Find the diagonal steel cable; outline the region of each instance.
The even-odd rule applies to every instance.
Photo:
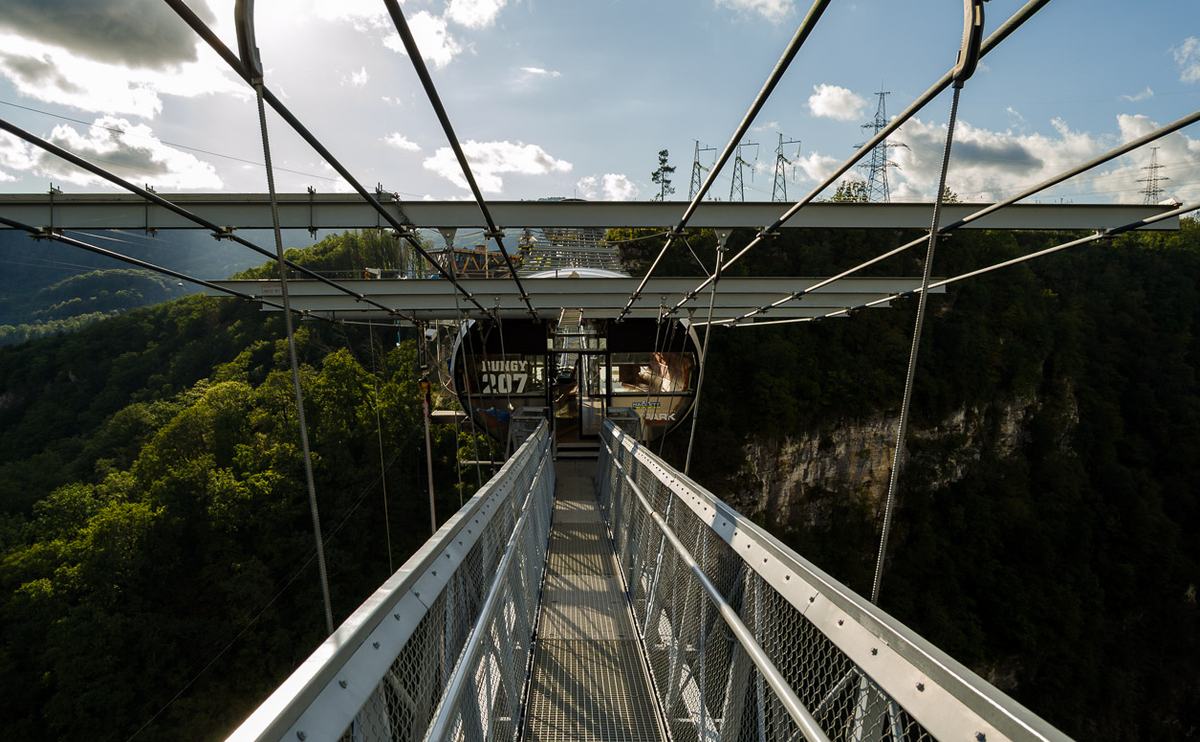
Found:
[[[777,232],[791,218],[869,153],[869,151],[882,142],[950,85],[954,79],[954,69],[945,74],[898,116],[860,147],[855,155],[847,160],[804,198],[796,203],[771,225],[765,228],[749,243],[726,262],[725,268],[730,267],[754,247]],[[979,54],[981,58],[991,51],[1047,4],[1051,0],[1030,0],[982,43]],[[669,311],[674,312],[693,299],[715,279],[710,275],[706,280],[690,291]]]
[[[401,37],[409,57],[456,157],[488,228],[487,236],[495,240],[529,314],[536,320],[538,316],[521,282],[511,258],[502,241],[503,234],[497,227],[475,178],[419,49],[403,14],[396,0],[383,0]]]
[[[932,291],[971,278],[1052,254],[1066,249],[1107,239],[1131,231],[1135,231],[1159,222],[1200,210],[1200,202],[1179,207],[1147,218],[1116,227],[1098,231],[1093,234],[959,275],[930,283],[927,290]],[[837,317],[848,316],[858,311],[876,307],[921,293],[921,288],[915,288],[869,301],[858,305],[829,312],[817,316],[752,322],[736,325],[743,328],[762,327],[775,325],[813,322]]]
[[[220,286],[214,283],[114,251],[99,247],[75,238],[70,237],[53,230],[44,230],[0,215],[0,223],[11,228],[27,232],[36,239],[51,239],[95,254],[114,259],[145,269],[190,282],[208,289],[224,293],[228,295],[280,309],[284,309],[283,305],[255,296]]]
[[[1090,169],[1105,163],[1200,120],[1200,110],[1116,148],[1088,162],[1065,171],[1011,197],[990,205],[939,229],[939,234],[946,234],[1067,180]],[[730,320],[721,320],[718,324],[736,324],[800,298],[877,263],[901,253],[926,241],[928,237],[922,236],[829,278],[820,281],[774,302]]]
[[[412,225],[402,222],[389,212],[382,205],[287,108],[270,90],[263,88],[264,101],[294,129],[370,206],[432,266],[437,269],[439,276],[450,281],[457,291],[470,301],[487,317],[489,312],[474,296],[455,280],[445,275],[439,263],[428,253],[412,233]],[[250,74],[241,61],[182,0],[163,0],[248,84],[253,85]]]
[[[250,249],[271,260],[275,260],[275,254],[249,241],[234,234],[231,227],[224,227],[173,203],[154,192],[136,185],[86,160],[72,152],[40,138],[0,118],[0,128],[76,166],[104,179],[213,232],[213,236],[219,239],[227,239]],[[284,260],[286,266],[352,297],[391,314],[397,314],[393,309],[289,260]]]
[[[718,159],[714,164],[703,184],[690,203],[675,228],[668,233],[668,237],[658,255],[618,316],[618,320],[623,319],[631,310],[633,305],[640,297],[646,285],[676,236],[682,235],[683,231],[723,167],[737,150],[738,145],[814,28],[831,0],[816,0],[786,48],[783,54]]]

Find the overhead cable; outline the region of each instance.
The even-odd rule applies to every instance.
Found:
[[[974,212],[940,229],[941,235],[950,232],[1065,181],[1083,172],[1112,160],[1200,120],[1200,110],[1170,124],[1129,142],[1083,164],[1059,174],[1013,196]],[[717,324],[738,323],[800,298],[877,263],[901,253],[926,241],[926,237],[922,236],[836,275],[818,282],[776,301],[731,320],[723,320]]]
[[[932,291],[961,281],[1055,253],[1065,249],[1103,240],[1128,232],[1141,229],[1161,221],[1177,217],[1200,210],[1200,202],[1179,207],[1141,220],[1116,227],[1098,231],[1091,235],[956,276],[930,283],[927,290]],[[880,306],[893,301],[921,293],[920,287],[896,293],[851,307],[841,309],[816,316],[752,322],[736,325],[746,328],[819,321],[836,317],[848,316],[861,310]]]
[[[669,234],[667,240],[645,275],[618,316],[619,321],[630,312],[633,305],[640,297],[648,281],[676,237],[680,236],[722,168],[737,150],[741,140],[770,96],[829,4],[831,0],[816,0],[757,96],[720,156],[714,164],[704,182],[689,204],[677,225]],[[385,0],[392,3],[396,0]]]
[[[511,258],[503,244],[502,235],[489,210],[445,109],[413,35],[396,0],[383,0],[401,37],[408,55],[462,170],[488,228],[487,237],[494,239],[529,313],[535,320],[538,316],[521,282]]]
[[[160,266],[117,252],[105,249],[65,235],[58,231],[38,228],[0,215],[0,223],[11,228],[27,232],[36,239],[51,239],[99,255],[117,260],[148,270],[199,285],[205,288],[250,301],[257,302],[283,310],[283,306],[260,297],[229,289],[220,285]]]
[[[984,0],[964,0],[964,31],[956,65],[952,71],[953,93],[935,198],[926,256],[923,265],[921,285],[897,428],[897,434],[884,509],[884,514],[870,600],[878,604],[899,477],[904,463],[906,433],[910,417],[911,401],[927,304],[928,290],[939,231],[939,222],[946,189],[946,181],[956,125],[961,91],[977,67],[984,20]]]
[[[235,4],[235,19],[240,57],[244,66],[252,72],[252,81],[256,94],[257,108],[272,217],[273,232],[280,278],[281,297],[285,308],[284,317],[301,450],[317,556],[319,579],[322,593],[327,635],[333,635],[334,623],[318,505],[300,373],[300,365],[291,314],[289,282],[286,277],[284,251],[280,226],[271,151],[263,93],[263,70],[255,41],[253,20],[254,0],[237,0]]]
[[[765,228],[749,243],[724,264],[726,269],[766,238],[773,237],[783,225],[852,167],[872,149],[890,136],[903,124],[954,82],[957,66],[945,74],[931,87],[899,115],[859,148],[856,154],[847,160],[803,199],[797,202],[770,226]],[[1051,0],[1031,0],[980,45],[979,57],[985,56]],[[690,291],[669,311],[673,313],[695,297],[715,279],[710,275],[706,280]]]
[[[63,148],[42,139],[0,118],[0,128],[74,165],[125,189],[211,231],[217,239],[227,239],[250,249],[269,259],[275,260],[274,254],[235,234],[232,227],[223,227],[209,220],[173,203],[154,192],[136,185],[104,169]],[[391,314],[395,313],[391,308],[344,286],[290,260],[284,260],[285,265],[309,277],[327,285],[358,300],[372,305]]]
[[[401,222],[391,213],[369,192],[352,175],[283,104],[270,90],[264,88],[263,94],[266,103],[292,127],[370,206],[432,266],[438,270],[438,276],[450,281],[457,291],[474,304],[486,317],[489,311],[455,280],[447,276],[439,264],[412,233],[412,225]],[[164,0],[233,70],[249,84],[253,85],[250,74],[238,58],[182,0]]]

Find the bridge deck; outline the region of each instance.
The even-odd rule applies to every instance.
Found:
[[[627,602],[619,582],[614,554],[599,512],[592,483],[596,460],[578,459],[556,461],[556,487],[547,563],[527,713],[526,739],[538,742],[573,740],[604,742],[638,742],[664,739]]]

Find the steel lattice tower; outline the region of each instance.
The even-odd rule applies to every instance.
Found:
[[[742,158],[740,153],[742,148],[752,146],[758,148],[758,143],[743,143],[738,145],[731,182],[730,201],[744,202],[744,181],[742,167],[752,164]],[[756,160],[757,158],[757,148],[756,150]]]
[[[1165,166],[1158,164],[1157,154],[1159,147],[1152,147],[1150,165],[1140,168],[1148,172],[1147,176],[1136,181],[1147,183],[1143,191],[1143,204],[1152,205],[1160,203],[1163,199],[1163,191],[1159,182],[1170,179],[1165,176],[1161,176],[1157,173]]]
[[[715,151],[715,147],[702,146],[698,140],[695,140],[695,153],[689,192],[689,201],[693,200],[700,189],[703,181],[702,172],[710,170],[710,168],[701,164],[699,159],[701,152]]]
[[[794,164],[784,156],[783,149],[785,145],[794,144],[800,145],[800,140],[784,140],[784,135],[779,132],[779,142],[776,151],[776,157],[774,179],[774,183],[772,191],[772,201],[787,201],[785,170],[785,166]],[[796,156],[799,157],[799,147]]]
[[[889,143],[885,140],[873,148],[867,162],[859,164],[859,168],[866,171],[866,200],[870,202],[890,202],[890,194],[887,170],[892,167],[897,167],[896,163],[888,159],[888,149],[905,145]],[[886,127],[888,122],[884,97],[891,91],[879,91],[877,109],[872,121],[861,125],[862,129],[871,131],[872,137]],[[862,147],[865,142],[855,146]]]

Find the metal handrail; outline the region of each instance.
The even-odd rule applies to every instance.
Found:
[[[703,570],[660,514],[654,510],[641,489],[625,470],[620,461],[613,457],[612,461],[631,488],[643,508],[652,519],[698,581],[747,654],[762,673],[767,683],[780,699],[789,714],[804,733],[807,739],[813,742],[830,742],[812,715],[787,683],[778,669],[731,606],[711,582]],[[613,451],[606,440],[603,445],[612,458]]]
[[[538,485],[549,463],[550,444],[548,439],[544,445],[540,463],[522,508],[522,513],[515,527],[500,563],[496,570],[497,574],[462,654],[456,665],[433,721],[430,725],[426,740],[442,740],[448,738],[456,715],[462,713],[463,694],[474,679],[486,639],[486,634],[492,631],[492,622],[497,606],[501,605],[501,585],[510,584],[509,579],[519,547],[528,545],[522,543],[522,535],[538,504],[533,500],[539,492]],[[541,530],[535,536],[544,558],[545,541],[549,526],[549,513],[545,512]],[[525,645],[527,655],[529,645],[527,640]],[[520,664],[523,672],[525,662]],[[554,492],[551,485],[549,493]]]
[[[632,544],[633,516],[620,493],[606,493],[620,477],[639,481],[637,496],[657,506],[653,520],[659,528],[671,518],[708,535],[697,535],[721,546],[723,555],[700,560],[707,565],[736,563],[744,578],[742,600],[750,590],[774,593],[777,599],[771,620],[805,626],[830,645],[838,658],[824,678],[805,676],[814,717],[822,718],[832,697],[847,693],[865,708],[869,701],[893,719],[911,719],[934,739],[1040,742],[1067,742],[1071,739],[895,619],[792,551],[774,537],[667,464],[609,421],[602,435],[613,463],[609,473],[597,472],[603,508],[621,548],[632,553],[633,564],[625,565],[632,599],[637,579],[652,587],[666,577],[636,574],[637,569],[654,570],[655,556],[635,553],[646,544]],[[862,715],[853,719],[858,731],[823,729],[833,739],[862,739]],[[646,616],[645,624],[658,623],[659,616]],[[722,583],[710,574],[710,585]],[[647,606],[655,597],[647,591]]]
[[[322,643],[299,668],[228,737],[227,742],[263,742],[281,740],[341,740],[393,668],[393,662],[401,655],[463,563],[492,537],[488,529],[504,522],[496,519],[514,515],[513,499],[526,500],[516,489],[532,465],[543,466],[549,454],[549,430],[544,422],[488,483],[435,533],[429,540]],[[462,647],[444,646],[446,664],[455,662]],[[489,579],[500,579],[490,564],[482,568]],[[473,624],[476,616],[466,616],[467,622]]]

